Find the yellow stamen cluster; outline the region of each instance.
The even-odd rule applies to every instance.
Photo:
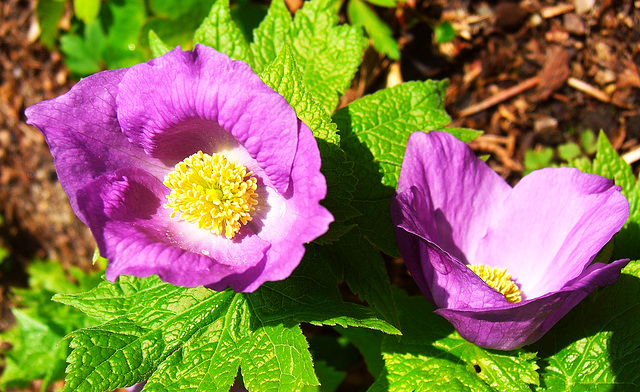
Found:
[[[164,184],[172,190],[167,197],[168,202],[163,207],[172,209],[171,218],[180,213],[181,219],[191,223],[196,223],[198,227],[206,229],[217,235],[224,235],[230,239],[240,230],[241,224],[245,224],[252,220],[251,213],[257,203],[257,181],[244,166],[229,161],[221,154],[210,155],[200,151],[177,163],[174,170],[165,176]]]
[[[512,303],[516,303],[521,301],[521,293],[517,285],[511,279],[511,275],[507,273],[507,269],[505,268],[490,267],[485,265],[468,265],[469,268],[491,287],[505,296],[506,300]]]

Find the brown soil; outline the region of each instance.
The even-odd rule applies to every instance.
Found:
[[[368,50],[361,72],[347,95],[346,101],[401,80],[450,78],[451,83],[446,102],[455,125],[484,130],[486,134],[471,144],[478,153],[491,154],[490,164],[504,177],[514,181],[522,175],[524,150],[575,141],[580,130],[604,130],[622,155],[640,148],[640,2],[604,0],[585,10],[575,9],[589,4],[587,0],[558,2],[549,0],[485,1],[409,0],[396,10],[378,9],[379,13],[395,29],[403,50],[402,62],[394,63]],[[37,26],[34,14],[35,1],[3,0],[0,12],[0,214],[5,222],[0,225],[0,246],[10,251],[11,259],[0,268],[1,331],[10,323],[7,295],[9,286],[26,286],[25,266],[34,258],[49,258],[65,264],[90,268],[94,242],[85,226],[75,217],[57,180],[51,156],[41,133],[24,123],[24,109],[40,100],[52,98],[66,92],[72,84],[59,53],[46,50],[37,40]],[[437,46],[432,40],[432,26],[443,19],[451,22],[461,33],[451,42]],[[394,265],[392,280],[402,284],[407,277],[401,265]],[[636,174],[640,167],[629,154]]]

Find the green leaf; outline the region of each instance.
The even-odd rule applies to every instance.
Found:
[[[48,49],[53,50],[55,47],[55,42],[58,36],[59,29],[58,28],[58,24],[64,13],[65,7],[65,1],[55,0],[38,0],[36,8],[36,15],[40,29],[40,40]]]
[[[378,331],[368,329],[356,328],[348,328],[334,327],[342,335],[347,337],[352,344],[356,346],[362,355],[367,366],[371,374],[377,377],[384,368],[384,363],[381,350],[382,342],[385,335]]]
[[[337,112],[333,117],[338,127],[341,137],[341,145],[349,158],[355,162],[354,172],[358,181],[352,205],[360,211],[362,216],[356,219],[364,235],[378,248],[390,255],[397,255],[398,251],[389,212],[389,200],[396,187],[408,136],[415,131],[441,130],[448,131],[461,138],[468,139],[477,136],[478,132],[459,128],[449,129],[443,127],[451,121],[444,108],[444,99],[447,86],[447,82],[426,81],[405,83],[390,89],[382,90],[357,100]]]
[[[233,59],[244,61],[250,65],[253,64],[253,56],[242,32],[232,19],[229,7],[229,0],[217,0],[214,4],[208,16],[196,31],[194,37],[194,42],[204,44],[214,48],[219,51],[227,54]]]
[[[1,335],[2,340],[10,342],[13,346],[10,351],[3,352],[5,359],[5,367],[0,382],[0,386],[3,390],[9,387],[26,387],[32,380],[45,378],[47,371],[51,369],[51,364],[64,362],[67,352],[66,346],[56,347],[62,336],[54,331],[50,326],[34,317],[28,315],[15,307],[12,312],[16,320],[16,326],[8,333]],[[64,370],[61,374],[57,374],[57,379],[64,377]]]
[[[198,7],[198,3],[208,3],[207,9],[210,9],[213,2],[212,0],[205,1],[199,0],[149,0],[148,2],[150,11],[156,15],[171,19],[177,19],[185,15],[191,14],[192,9]]]
[[[617,283],[599,290],[588,296],[555,326],[537,343],[529,349],[538,351],[544,365],[541,372],[542,382],[540,390],[557,391],[635,391],[640,389],[640,261],[634,261],[625,267]]]
[[[399,333],[395,328],[376,317],[370,308],[342,301],[333,277],[321,260],[308,251],[304,261],[286,281],[266,283],[251,295],[229,291],[217,292],[203,288],[183,288],[164,283],[155,277],[140,279],[122,276],[114,284],[104,283],[88,293],[56,296],[56,300],[76,307],[90,315],[96,315],[107,322],[99,326],[80,330],[71,334],[73,351],[70,356],[65,391],[76,390],[101,391],[131,385],[149,378],[145,391],[174,391],[181,390],[204,391],[228,391],[240,367],[245,385],[251,390],[299,390],[305,385],[318,385],[306,341],[298,326],[299,322],[372,328],[391,333]]]
[[[69,351],[68,345],[64,342],[60,342],[64,335],[75,329],[94,325],[96,322],[75,309],[55,303],[50,300],[54,293],[50,290],[67,293],[77,292],[83,288],[90,288],[96,284],[100,274],[96,273],[88,275],[77,270],[73,273],[77,283],[70,282],[61,265],[53,262],[35,261],[29,264],[28,269],[30,287],[26,289],[13,289],[17,296],[15,301],[22,308],[13,308],[12,311],[16,319],[16,325],[8,331],[0,335],[0,339],[11,344],[11,349],[1,351],[6,359],[4,372],[0,378],[0,388],[15,387],[23,387],[36,379],[44,379],[42,391],[52,382],[63,378],[66,365],[65,359]]]
[[[545,147],[538,150],[526,150],[524,160],[524,173],[525,175],[535,170],[551,166],[553,160],[554,152],[551,147]]]
[[[403,337],[383,337],[382,350],[385,365],[383,372],[377,379],[370,391],[517,391],[530,391],[530,385],[539,385],[539,378],[537,372],[536,355],[521,350],[506,352],[482,349],[463,339],[445,319],[432,313],[434,309],[424,297],[409,297],[405,294],[397,292],[395,297],[403,327]]]
[[[622,188],[622,192],[629,202],[630,206],[630,215],[625,225],[618,234],[614,237],[615,245],[613,258],[623,258],[640,259],[640,243],[637,238],[640,238],[640,182],[636,179],[630,166],[618,154],[608,140],[605,134],[601,130],[597,142],[597,153],[592,165],[586,165],[584,161],[572,162],[573,165],[581,170],[591,173],[600,175],[615,181],[615,184]]]
[[[304,392],[331,392],[335,391],[345,378],[347,373],[339,371],[330,366],[324,361],[315,361],[315,371],[321,384],[317,386],[306,386],[301,390]]]
[[[143,24],[146,18],[146,9],[144,0],[122,0],[120,1],[110,1],[105,3],[107,10],[106,14],[104,18],[110,21],[106,27],[106,44],[104,50],[103,57],[106,64],[109,69],[114,69],[128,67],[139,63],[146,60],[140,48],[139,39]]]
[[[359,229],[353,229],[348,233],[337,243],[330,247],[323,247],[322,251],[338,280],[347,282],[352,292],[375,308],[388,322],[396,327],[400,326],[397,312],[391,291],[390,281],[386,271],[383,258],[361,234]]]
[[[270,64],[274,61],[281,50],[282,46],[287,39],[291,40],[292,18],[285,4],[284,0],[272,0],[265,18],[253,32],[253,41],[250,45],[254,60],[253,68],[255,72],[261,72]]]
[[[317,103],[313,97],[307,90],[303,82],[303,77],[298,66],[290,45],[283,44],[277,57],[260,75],[261,79],[270,87],[283,96],[294,109],[299,118],[311,129],[315,137],[339,146],[340,139],[337,130],[336,124],[332,123],[331,119]]]
[[[332,113],[337,105],[339,98],[349,86],[361,61],[364,49],[361,30],[349,25],[337,26],[338,18],[332,7],[334,3],[332,0],[313,0],[305,3],[301,9],[297,10],[291,31],[292,45],[296,59],[304,77],[304,83],[312,95],[325,109],[328,113]]]
[[[558,151],[558,156],[562,159],[566,161],[570,161],[579,157],[582,153],[579,145],[572,142],[559,145],[557,149]]]
[[[378,6],[382,7],[386,7],[389,8],[394,7],[398,4],[403,2],[403,0],[367,0],[368,3]]]
[[[452,41],[455,37],[455,30],[449,21],[445,21],[440,23],[435,27],[434,31],[435,41],[439,44],[448,42]]]
[[[349,0],[347,7],[347,13],[353,25],[363,26],[365,30],[373,42],[374,47],[381,53],[386,55],[393,60],[398,60],[400,57],[400,51],[397,41],[394,39],[392,30],[361,0]]]
[[[94,20],[94,22],[85,26],[84,37],[69,34],[61,36],[60,43],[61,50],[65,55],[65,63],[74,74],[81,76],[92,74],[102,70],[102,60],[106,39],[99,20]]]
[[[285,43],[282,47],[278,56],[260,75],[261,79],[270,87],[283,96],[295,110],[298,116],[312,131],[317,140],[322,158],[322,166],[321,170],[327,181],[328,193],[322,204],[330,210],[334,216],[335,220],[330,229],[319,241],[324,242],[330,242],[334,241],[351,228],[341,223],[360,214],[350,204],[356,181],[352,171],[353,163],[348,161],[343,151],[338,147],[340,140],[336,126],[331,120],[322,107],[318,105],[312,96],[306,89],[303,82],[303,78],[297,65],[290,46]]]
[[[171,50],[172,48],[163,42],[152,29],[149,32],[149,46],[151,50],[153,58],[158,57],[163,55]]]
[[[98,15],[100,10],[101,0],[74,0],[73,5],[75,16],[86,24],[92,23]]]

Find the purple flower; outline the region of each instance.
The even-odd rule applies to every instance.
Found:
[[[550,168],[536,171],[525,177],[513,188],[473,154],[467,146],[447,133],[435,132],[428,133],[416,132],[409,139],[392,208],[397,240],[406,265],[423,293],[437,309],[436,313],[446,318],[465,339],[483,347],[510,350],[535,342],[596,287],[614,283],[628,260],[619,260],[609,264],[591,263],[598,252],[624,224],[629,213],[628,202],[611,180],[595,175],[585,174],[571,168]]]
[[[66,94],[26,109],[28,123],[37,126],[44,134],[54,157],[58,176],[76,214],[90,227],[102,255],[110,261],[105,276],[112,281],[123,274],[145,277],[156,273],[165,282],[187,287],[203,285],[219,291],[229,285],[236,291],[252,292],[264,282],[285,279],[296,268],[304,253],[304,244],[325,233],[333,217],[319,203],[326,195],[326,182],[320,171],[320,156],[316,142],[309,128],[298,119],[286,100],[263,83],[249,66],[203,45],[197,45],[193,51],[174,50],[159,58],[125,69],[100,72],[81,81]]]

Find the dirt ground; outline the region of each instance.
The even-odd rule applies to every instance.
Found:
[[[446,97],[446,105],[455,125],[483,130],[485,134],[471,145],[480,154],[492,154],[489,162],[498,173],[513,182],[522,176],[525,151],[577,141],[579,132],[604,130],[613,144],[638,173],[640,163],[640,1],[587,0],[561,1],[524,0],[520,1],[433,1],[409,0],[395,10],[377,8],[378,13],[391,25],[402,48],[402,60],[394,63],[369,49],[359,74],[343,103],[385,86],[408,80],[449,78],[451,84]],[[0,268],[1,331],[11,322],[7,292],[11,286],[26,286],[25,266],[35,258],[47,258],[90,269],[94,243],[88,230],[74,215],[57,180],[52,158],[41,133],[24,123],[24,109],[41,100],[55,97],[67,91],[73,84],[58,52],[49,52],[38,42],[37,25],[34,14],[35,0],[2,0],[0,12],[0,206],[0,247],[10,250],[12,262]],[[434,25],[447,20],[457,31],[457,37],[449,43],[437,44],[432,40]],[[391,266],[392,279],[400,282],[405,275],[401,266]]]

